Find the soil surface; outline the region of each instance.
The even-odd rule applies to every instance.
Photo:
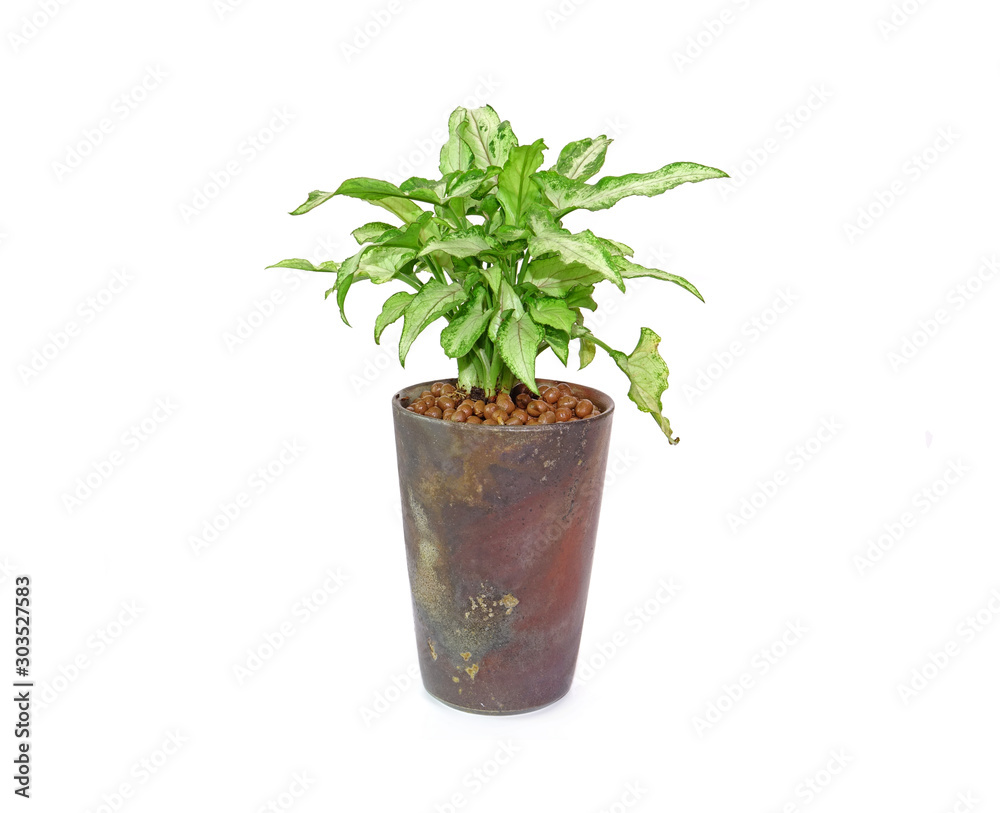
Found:
[[[561,383],[554,386],[543,386],[536,399],[524,384],[518,384],[508,392],[502,390],[488,399],[481,388],[475,387],[469,392],[460,391],[450,383],[437,382],[404,407],[408,410],[432,419],[496,426],[516,426],[545,424],[583,420],[600,414],[598,407],[586,398],[576,398],[569,384]]]

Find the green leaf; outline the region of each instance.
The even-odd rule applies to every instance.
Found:
[[[588,366],[593,360],[596,354],[596,346],[594,342],[583,336],[580,339],[579,351],[580,365],[579,369],[581,370]]]
[[[440,168],[442,175],[447,175],[453,172],[465,171],[471,167],[473,163],[472,151],[459,135],[459,127],[466,120],[468,111],[464,108],[460,107],[451,113],[449,120],[449,138],[442,148],[440,156]]]
[[[401,365],[405,366],[405,359],[410,347],[415,339],[427,326],[457,305],[465,298],[465,293],[460,283],[443,284],[435,280],[429,280],[413,297],[404,310],[404,324],[399,344],[399,358]]]
[[[301,215],[324,203],[332,198],[336,193],[325,192],[317,190],[310,192],[306,202],[289,213],[293,215]]]
[[[605,238],[597,238],[605,244],[612,253],[617,256],[630,257],[634,255],[634,250],[626,244]]]
[[[497,333],[496,348],[506,364],[517,377],[522,382],[534,393],[539,392],[535,377],[535,361],[538,351],[538,345],[544,338],[543,333],[527,313],[523,313],[519,316],[511,312],[502,321]]]
[[[356,273],[358,270],[362,256],[367,249],[362,249],[361,251],[344,261],[340,266],[338,270],[336,287],[337,291],[337,302],[341,317],[345,324],[350,325],[346,317],[344,309],[344,305],[347,293],[354,281]]]
[[[478,205],[479,213],[490,221],[494,228],[498,226],[501,219],[495,217],[500,207],[495,195],[491,195],[484,198]]]
[[[412,223],[423,214],[424,210],[408,199],[405,193],[393,184],[381,180],[361,177],[345,180],[333,195],[341,195],[365,200],[397,215],[405,223]],[[322,200],[308,208],[312,208],[322,202]],[[329,193],[311,193],[324,195]]]
[[[498,239],[504,243],[509,243],[521,241],[526,241],[531,234],[527,229],[516,226],[505,225],[498,228],[493,234]]]
[[[530,146],[520,146],[513,149],[499,176],[498,187],[496,195],[507,216],[506,222],[509,227],[521,223],[523,214],[534,204],[541,203],[541,194],[537,185],[531,182],[531,177],[543,163],[543,153],[546,148],[543,140],[539,139]]]
[[[567,263],[557,257],[551,257],[531,261],[525,270],[523,281],[534,286],[540,291],[550,296],[561,297],[565,296],[577,288],[583,286],[590,286],[605,279],[603,275],[580,263]]]
[[[576,288],[567,295],[564,300],[568,308],[586,308],[595,312],[598,307],[592,296],[594,289],[594,285],[590,285]]]
[[[375,343],[380,345],[380,338],[385,328],[402,317],[405,309],[414,295],[405,291],[400,291],[389,297],[384,304],[382,310],[375,323],[374,332]]]
[[[576,314],[563,299],[548,297],[528,300],[529,313],[536,323],[549,326],[568,335],[576,320]]]
[[[452,358],[459,358],[469,353],[486,328],[492,316],[492,311],[485,311],[486,290],[480,283],[473,291],[472,298],[463,303],[458,309],[448,325],[441,332],[441,345],[447,355]]]
[[[496,342],[499,328],[508,311],[512,311],[518,319],[524,312],[524,307],[518,295],[510,284],[502,277],[499,283],[499,295],[496,309],[487,330],[487,334],[490,340]]]
[[[496,241],[486,235],[482,226],[474,226],[469,229],[457,230],[438,240],[433,240],[426,245],[418,256],[422,256],[439,251],[458,259],[464,258],[494,251],[498,247]]]
[[[457,359],[458,373],[457,386],[459,390],[468,391],[477,384],[478,378],[478,374],[472,357],[466,356]]]
[[[443,179],[437,181],[416,177],[408,179],[400,184],[399,189],[408,198],[433,204],[442,204],[446,183]]]
[[[489,174],[477,168],[473,168],[450,176],[446,176],[446,188],[443,200],[469,196],[477,190]]]
[[[603,167],[608,147],[614,141],[601,134],[597,139],[585,139],[568,144],[562,151],[553,170],[568,178],[585,181],[597,174]]]
[[[501,289],[502,271],[497,265],[490,265],[480,271],[481,276],[485,279],[489,286],[491,291],[495,297],[499,297]]]
[[[368,276],[376,285],[390,280],[411,261],[415,258],[416,252],[411,249],[395,247],[376,246],[369,246],[362,254],[358,269],[363,276]]]
[[[628,261],[623,258],[616,258],[616,264],[623,279],[643,277],[649,277],[665,281],[673,282],[693,294],[700,300],[704,301],[703,297],[695,286],[683,277],[658,269],[646,268],[642,266]]]
[[[593,185],[569,178],[552,171],[538,172],[534,177],[542,192],[560,216],[576,209],[595,211],[609,208],[627,196],[642,195],[652,197],[682,184],[729,176],[721,170],[689,162],[676,162],[668,165],[655,172],[620,176],[608,176]]]
[[[402,221],[408,224],[416,221],[426,212],[410,200],[404,198],[392,197],[387,197],[380,199],[366,199],[371,203],[382,208],[398,217]]]
[[[388,247],[410,248],[416,250],[421,249],[429,236],[438,234],[438,228],[433,222],[433,212],[424,212],[413,222],[408,224],[401,228],[393,228],[383,234],[374,242],[378,245]]]
[[[323,263],[318,267],[313,265],[309,260],[301,259],[287,259],[266,267],[269,268],[289,268],[306,271],[319,272],[336,272],[339,264],[328,261]]]
[[[667,365],[658,352],[660,337],[649,328],[643,327],[635,350],[626,356],[623,352],[612,349],[590,334],[589,338],[604,347],[620,369],[627,375],[631,383],[628,395],[641,411],[651,413],[672,446],[680,440],[674,437],[669,422],[662,414],[661,394],[667,389],[669,371]]]
[[[352,231],[352,235],[356,240],[359,245],[374,241],[387,232],[395,229],[389,224],[378,222],[371,222]]]
[[[537,235],[529,240],[529,245],[534,256],[550,253],[558,254],[566,264],[579,263],[596,272],[602,277],[613,282],[624,292],[624,285],[620,273],[614,263],[614,256],[602,242],[589,230],[574,235],[565,229]]]
[[[525,217],[529,229],[536,235],[541,236],[564,231],[553,215],[552,211],[543,204],[538,204],[529,207],[526,212]]]
[[[554,353],[564,366],[568,366],[569,350],[569,335],[561,331],[546,327],[544,331],[545,340]]]
[[[493,165],[499,168],[505,166],[513,149],[518,146],[518,140],[509,121],[502,122],[490,144],[490,153]]]
[[[502,143],[497,144],[497,136],[502,124],[495,110],[491,106],[487,106],[466,111],[465,120],[459,124],[458,132],[463,141],[468,145],[472,153],[474,164],[484,170],[497,163],[493,158],[493,146],[510,149],[509,138],[513,135],[512,131],[503,136]]]

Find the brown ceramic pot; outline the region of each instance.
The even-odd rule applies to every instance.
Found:
[[[454,708],[484,714],[511,714],[535,710],[561,698],[571,686],[580,643],[608,454],[614,403],[605,393],[571,384],[575,396],[592,400],[602,414],[574,422],[515,427],[472,425],[425,417],[404,408],[431,384],[423,383],[397,392],[392,402],[407,560],[412,593],[418,652],[424,686],[431,695]]]

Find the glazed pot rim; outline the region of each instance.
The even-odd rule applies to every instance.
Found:
[[[614,400],[605,393],[592,387],[565,381],[571,387],[584,392],[585,396],[595,403],[602,411],[599,415],[573,422],[512,426],[488,426],[489,430],[524,431],[549,431],[554,430],[569,431],[573,423],[585,425],[595,421],[610,420],[615,408]],[[392,410],[404,415],[458,428],[458,431],[477,431],[477,424],[469,424],[462,422],[445,421],[421,415],[405,409],[404,399],[408,401],[419,395],[421,391],[430,389],[431,384],[439,382],[457,385],[457,378],[440,378],[406,387],[396,392],[392,397]],[[554,385],[562,380],[544,378],[537,378],[536,383]],[[598,400],[591,396],[597,396]]]

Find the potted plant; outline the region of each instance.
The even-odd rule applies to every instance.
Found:
[[[603,348],[630,380],[629,399],[654,418],[671,445],[678,442],[660,408],[669,370],[658,352],[659,336],[644,326],[631,354],[613,349],[586,328],[584,312],[596,310],[594,287],[607,281],[624,291],[628,278],[649,277],[675,283],[701,299],[698,289],[681,277],[632,262],[633,250],[620,242],[565,228],[562,221],[576,209],[603,210],[629,195],[655,196],[684,183],[727,177],[721,170],[689,162],[671,163],[654,172],[590,180],[602,169],[611,139],[601,136],[567,144],[551,167],[543,171],[544,141],[520,145],[509,123],[489,107],[454,110],[440,158],[441,179],[412,178],[398,185],[365,177],[346,180],[334,192],[314,191],[291,215],[301,215],[339,195],[364,200],[390,213],[400,223],[370,222],[353,231],[360,250],[341,263],[288,259],[271,266],[329,273],[342,320],[349,288],[359,280],[407,286],[389,296],[374,324],[376,344],[387,327],[402,318],[398,357],[402,366],[413,341],[434,322],[446,320],[439,339],[446,355],[457,362],[456,376],[403,388],[392,399],[406,551],[422,675],[426,689],[441,701],[466,711],[501,714],[531,711],[561,698],[571,686],[580,640],[615,404],[606,394],[579,384],[536,379],[536,358],[546,349],[567,366],[571,341],[579,342],[580,370]]]

